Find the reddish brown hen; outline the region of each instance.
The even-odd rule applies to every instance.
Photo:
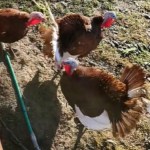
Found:
[[[40,12],[33,12],[30,14],[26,12],[25,12],[10,8],[6,8],[8,9],[0,9],[0,42],[8,43],[12,43],[19,40],[25,36],[28,30],[28,27],[31,26],[38,24],[43,21],[45,20],[44,15]]]
[[[143,94],[143,87],[145,79],[144,80],[145,75],[144,71],[139,66],[135,65],[131,66],[132,67],[127,66],[124,71],[120,79],[115,78],[113,75],[101,69],[89,67],[78,66],[77,62],[73,59],[69,59],[63,62],[65,70],[61,79],[60,83],[62,91],[67,101],[71,105],[80,121],[84,126],[90,129],[99,130],[112,127],[114,137],[123,137],[131,131],[135,127],[141,116],[147,108],[149,112],[150,112],[149,102],[142,98]]]
[[[92,18],[77,14],[70,14],[56,20],[56,22],[58,26],[58,32],[56,28],[52,28],[46,29],[45,27],[41,27],[40,30],[42,37],[45,41],[44,46],[44,52],[47,56],[50,54],[50,58],[53,50],[56,63],[60,65],[62,61],[69,57],[82,57],[87,55],[90,51],[95,49],[98,45],[102,38],[102,28],[107,28],[111,26],[114,21],[116,17],[115,13],[113,12],[108,12],[106,13],[105,13],[104,17],[100,16],[96,16]],[[47,37],[48,34],[52,34],[52,35]]]

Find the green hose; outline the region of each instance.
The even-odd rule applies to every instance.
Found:
[[[16,96],[21,108],[25,121],[27,125],[28,130],[30,134],[30,137],[32,141],[33,145],[35,149],[36,150],[40,150],[40,148],[37,142],[37,140],[32,128],[27,112],[24,101],[23,102],[23,97],[20,90],[15,74],[10,60],[9,55],[5,50],[5,45],[2,43],[0,43],[0,46],[2,50],[4,53],[5,58],[9,73],[10,73],[11,80],[15,91]]]

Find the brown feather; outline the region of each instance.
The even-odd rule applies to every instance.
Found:
[[[122,113],[122,124],[124,124],[125,128],[125,134],[129,134],[130,132],[131,127],[132,129],[132,125],[130,121],[129,122],[129,118],[128,120]]]
[[[130,90],[134,89],[143,85],[145,80],[144,77],[145,79],[145,74],[143,70],[144,69],[139,68],[141,67],[137,65],[134,65],[130,67],[128,66],[126,67],[120,79],[121,81],[127,84],[128,84],[128,90]]]
[[[133,97],[128,97],[129,90],[134,90],[134,88],[138,88],[139,90],[143,88],[144,80],[144,72],[138,65],[134,65],[129,67],[127,66],[124,71],[122,75],[120,81],[111,74],[101,69],[96,68],[92,67],[87,67],[79,66],[74,70],[72,76],[68,76],[65,72],[61,79],[60,83],[62,91],[66,98],[69,103],[74,109],[74,103],[81,109],[82,113],[90,117],[94,117],[98,116],[105,110],[107,111],[110,121],[112,125],[112,132],[115,137],[123,137],[131,132],[131,130],[135,127],[143,113],[144,107],[145,107],[142,101],[141,102],[142,93],[139,93]]]
[[[82,15],[76,14],[68,14],[70,15],[65,15],[65,16],[59,19],[56,19],[57,25],[58,23],[59,31],[58,35],[59,37],[58,41],[59,47],[59,51],[61,56],[63,56],[64,52],[67,52],[71,54],[72,55],[78,55],[79,57],[83,57],[93,50],[97,47],[102,38],[101,27],[100,27],[103,21],[103,19],[101,16],[90,18],[87,17]],[[48,41],[50,41],[45,38],[47,38],[46,36],[42,39]],[[44,45],[51,43],[51,40],[49,43],[45,42]],[[48,48],[50,46],[44,46]]]
[[[132,129],[134,126],[136,122],[136,119],[128,114],[128,112],[123,112],[123,115],[122,116],[126,117],[126,118],[131,124],[130,128]]]
[[[122,121],[123,120],[119,121],[119,128],[120,128],[122,133],[118,135],[122,135],[122,137],[126,137],[125,136],[127,132],[126,133],[127,128],[125,127],[125,123],[124,125]]]
[[[29,14],[25,12],[24,12],[14,9],[6,8],[8,9],[0,9],[0,40],[1,42],[10,43],[14,42],[19,40],[25,36],[27,32],[27,29],[26,24],[29,18]]]
[[[134,128],[135,128],[135,127],[141,116],[143,112],[144,108],[142,103],[138,98],[134,98],[134,99],[129,100],[124,103],[126,108],[126,110],[124,111],[122,111],[121,116],[121,118],[119,122],[119,126],[118,123],[118,121],[115,122],[117,123],[113,122],[111,122],[115,125],[116,123],[117,129],[118,134],[117,132],[117,134],[122,137],[123,137],[127,134],[131,132],[130,131]],[[115,132],[114,130],[113,133]]]
[[[43,51],[44,55],[49,57],[53,57],[54,54],[53,53],[52,42],[51,44],[52,40],[52,36],[53,32],[52,28],[48,28],[43,25],[42,24],[39,28],[39,32],[41,36],[41,37],[43,40],[44,41],[43,46]]]

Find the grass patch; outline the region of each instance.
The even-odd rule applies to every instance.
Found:
[[[144,43],[142,44],[148,45],[149,43],[149,38],[147,34],[147,30],[149,26],[149,24],[148,22],[140,13],[136,12],[127,12],[126,14],[120,13],[118,13],[118,24],[119,22],[118,31],[119,31],[117,37],[118,40],[122,42],[125,41],[127,41],[129,43],[135,42],[140,43]]]
[[[146,10],[144,11],[150,12],[150,1],[149,0],[145,0],[143,1],[139,1],[135,2],[141,7],[139,8]]]

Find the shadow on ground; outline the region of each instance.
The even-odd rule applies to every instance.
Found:
[[[32,80],[26,86],[23,94],[25,98],[25,101],[30,119],[34,130],[38,140],[38,142],[42,150],[48,150],[51,148],[52,142],[55,136],[56,131],[59,123],[61,112],[61,108],[56,95],[57,91],[57,86],[53,81],[53,79],[49,81],[46,81],[42,83],[40,83],[38,79],[39,75],[38,71]],[[7,126],[18,138],[22,143],[24,145],[30,150],[34,149],[33,148],[27,129],[25,122],[23,118],[22,113],[18,104],[16,105],[18,105],[14,113],[10,107],[7,107],[0,109],[0,118],[5,122]],[[20,150],[21,148],[16,145],[12,137],[7,131],[1,123],[0,126],[0,134],[4,148],[4,149],[9,150],[15,149],[16,150]]]

